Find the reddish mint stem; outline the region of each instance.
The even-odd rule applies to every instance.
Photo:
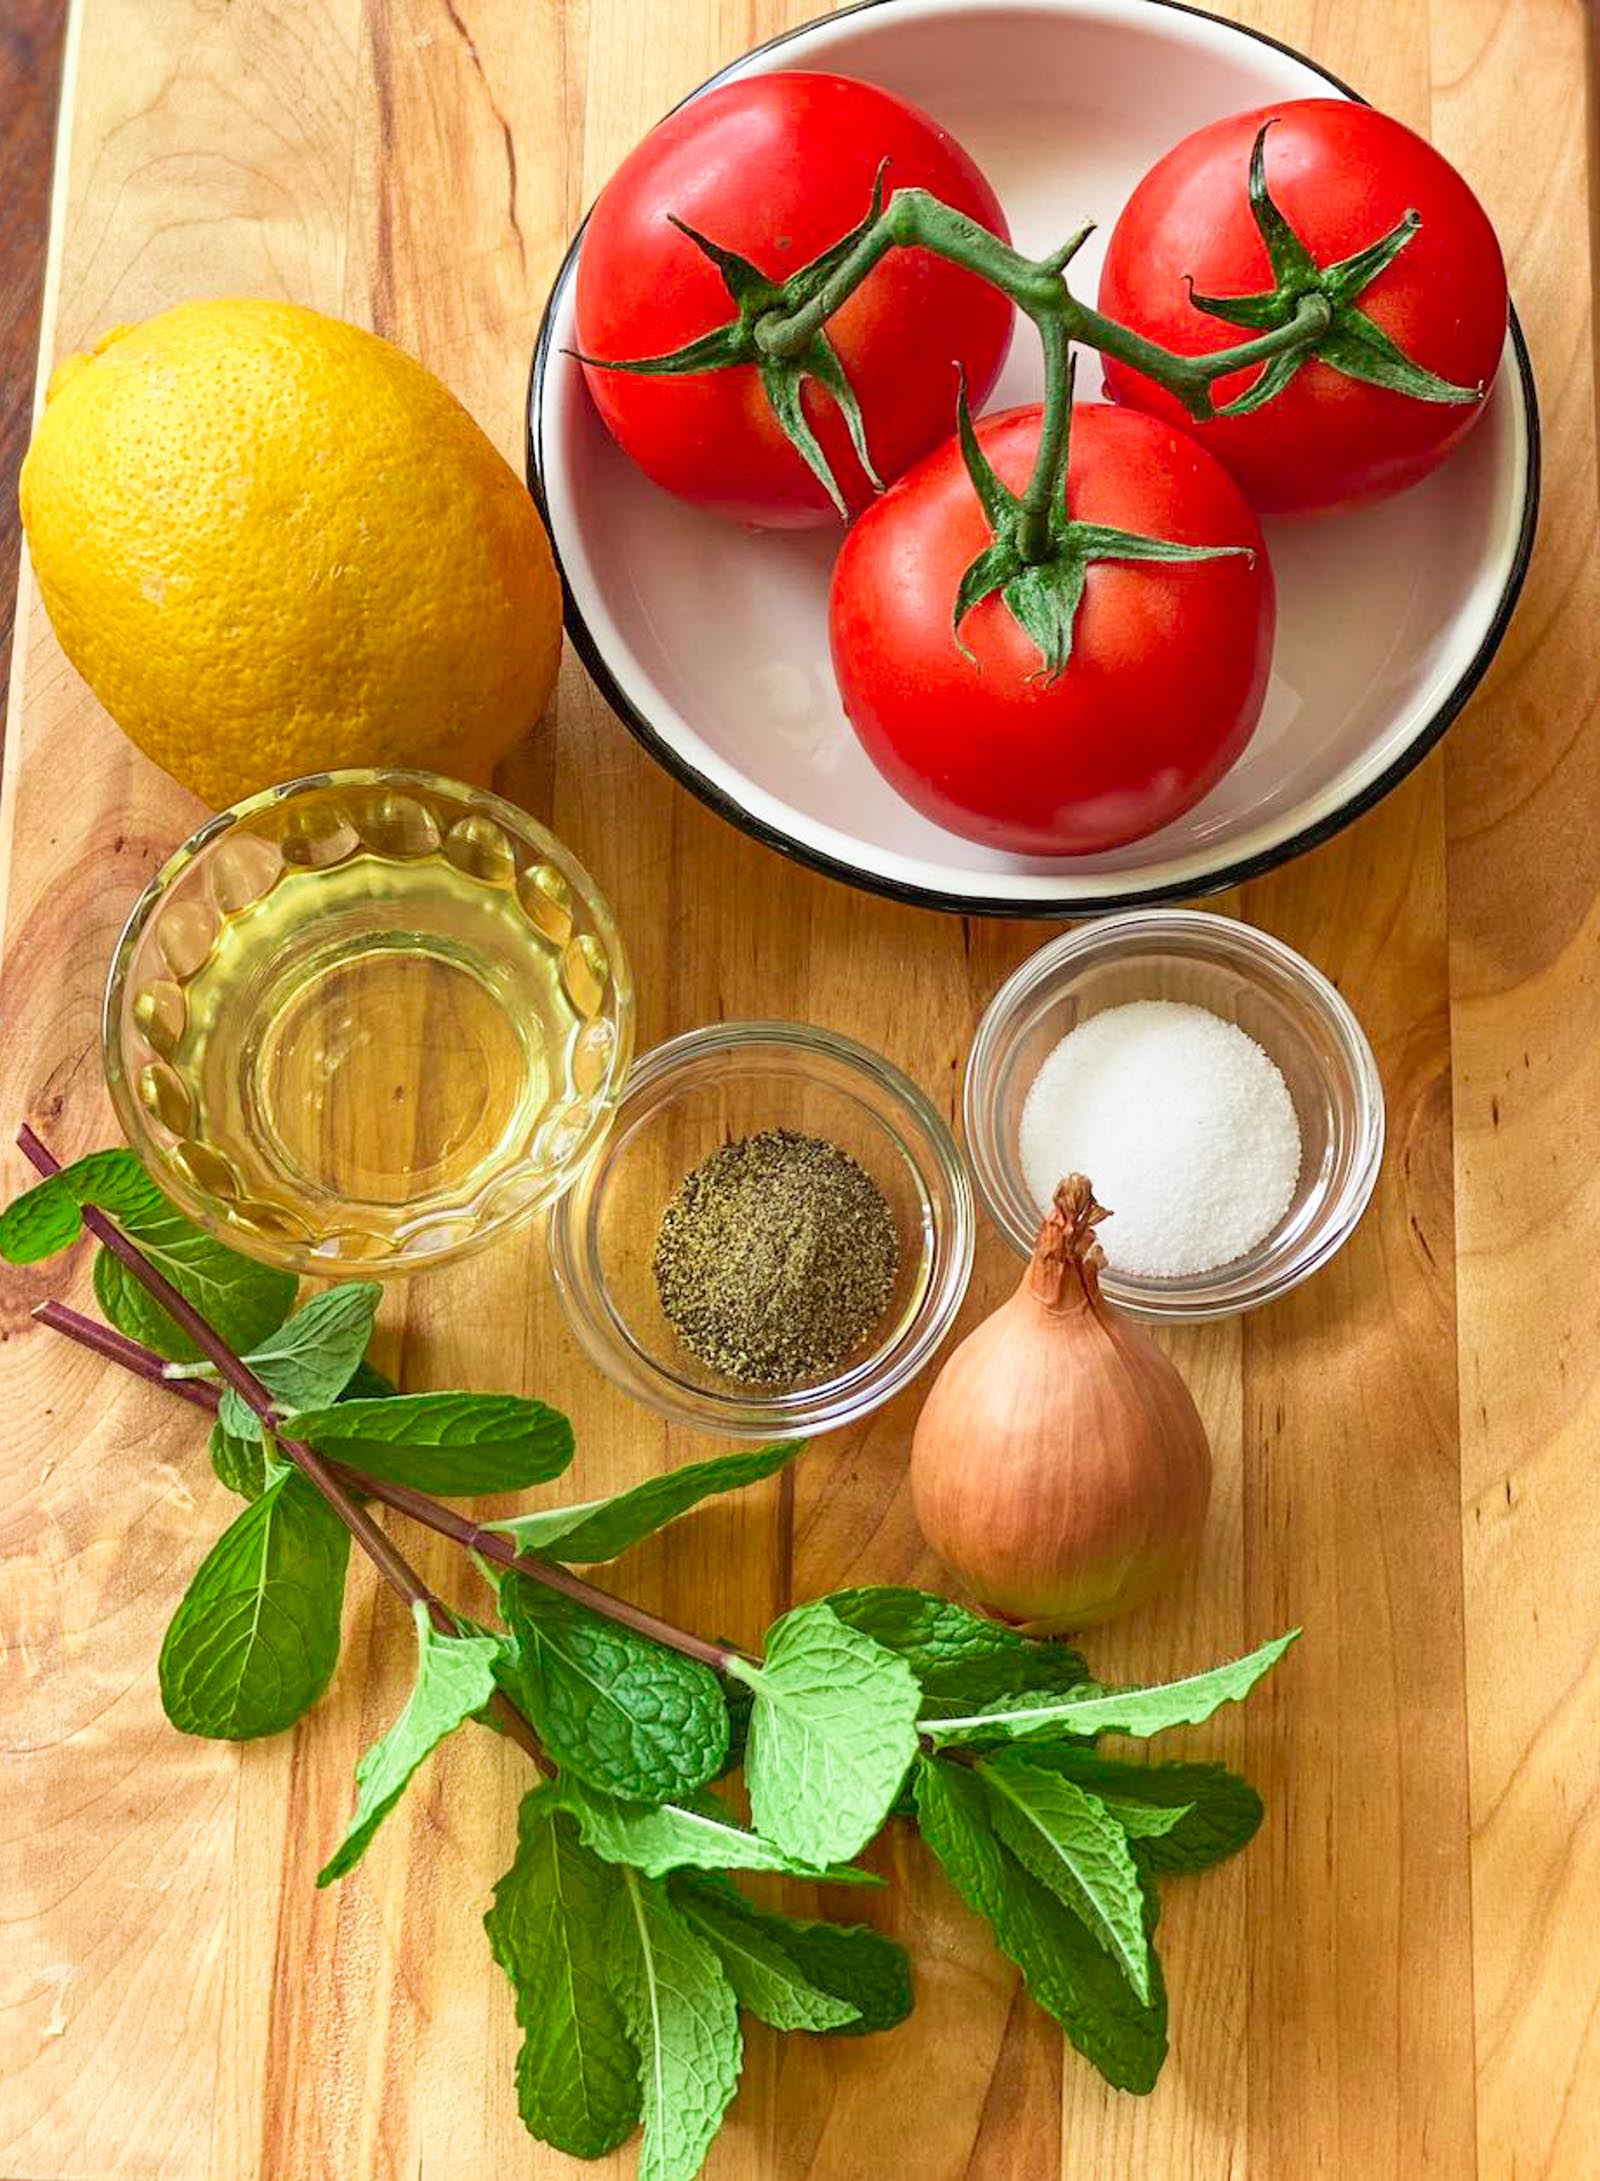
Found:
[[[275,1438],[283,1451],[328,1502],[386,1582],[410,1606],[424,1604],[434,1628],[441,1634],[457,1634],[457,1621],[360,1504],[328,1462],[312,1448],[279,1432],[271,1394],[261,1380],[232,1352],[175,1286],[96,1206],[80,1206],[84,1227],[118,1258],[200,1350]],[[531,1722],[498,1692],[491,1703],[506,1732],[541,1766],[544,1758]],[[60,1172],[60,1163],[26,1123],[18,1131],[18,1148],[46,1178]],[[148,1378],[153,1373],[121,1351],[121,1339],[94,1343],[99,1352]],[[166,1379],[157,1371],[156,1380],[175,1390],[185,1382]]]
[[[386,1505],[506,1569],[511,1570],[665,1646],[722,1672],[743,1653],[692,1634],[583,1580],[564,1567],[518,1551],[503,1532],[485,1528],[411,1487],[373,1478],[329,1459],[325,1466],[348,1487]],[[218,1403],[217,1389],[198,1380],[168,1377],[162,1359],[154,1351],[58,1302],[45,1302],[34,1310],[35,1319],[149,1382],[215,1415]]]

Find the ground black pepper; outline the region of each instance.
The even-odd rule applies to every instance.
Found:
[[[779,1128],[723,1145],[686,1176],[662,1215],[653,1266],[663,1312],[696,1358],[737,1383],[785,1388],[823,1376],[844,1361],[882,1318],[891,1300],[899,1264],[899,1239],[893,1215],[878,1186],[854,1158],[830,1141]]]

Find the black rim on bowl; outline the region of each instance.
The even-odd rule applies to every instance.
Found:
[[[1509,314],[1510,345],[1524,400],[1527,479],[1517,540],[1500,598],[1484,637],[1447,695],[1405,748],[1382,773],[1333,811],[1268,848],[1191,880],[1138,887],[1088,900],[1072,895],[1015,900],[949,892],[895,880],[829,856],[755,817],[676,752],[621,688],[577,604],[552,527],[540,456],[545,381],[553,345],[557,306],[574,272],[589,217],[586,213],[564,256],[547,299],[534,348],[526,407],[526,474],[530,490],[549,534],[562,586],[566,630],[612,710],[657,763],[697,798],[736,828],[791,860],[850,886],[909,904],[954,913],[1025,919],[1080,918],[1206,896],[1259,877],[1332,838],[1384,798],[1426,758],[1474,693],[1505,634],[1523,586],[1536,533],[1541,484],[1539,410],[1528,348],[1514,305]],[[1302,63],[1342,96],[1369,104],[1351,85],[1286,41],[1179,0],[1149,0],[1149,4],[1213,22]],[[756,55],[773,53],[819,25],[895,4],[897,0],[854,0],[854,4],[786,30],[748,50],[686,95],[671,112],[728,79]]]

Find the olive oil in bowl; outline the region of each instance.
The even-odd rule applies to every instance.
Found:
[[[107,997],[107,1073],[130,1135],[169,1195],[241,1248],[305,1269],[409,1270],[472,1246],[549,1200],[603,1135],[627,1065],[632,1013],[625,961],[608,911],[577,863],[531,820],[495,798],[424,775],[335,774],[257,798],[204,829],[151,885],[123,936]]]

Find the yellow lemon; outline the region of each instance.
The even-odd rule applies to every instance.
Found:
[[[303,773],[354,765],[423,766],[480,782],[538,718],[554,682],[560,642],[560,592],[548,540],[525,487],[454,396],[414,360],[373,334],[299,306],[259,299],[191,302],[112,333],[58,369],[22,472],[21,511],[40,588],[63,649],[125,732],[155,761],[216,807]]]

